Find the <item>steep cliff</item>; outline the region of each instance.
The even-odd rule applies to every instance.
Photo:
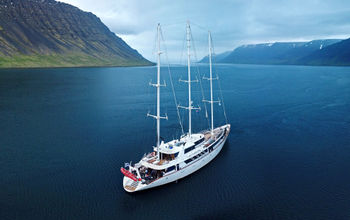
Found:
[[[124,41],[109,30],[101,21],[98,17],[91,13],[82,11],[78,8],[65,3],[58,2],[54,0],[0,0],[0,67],[53,67],[76,66],[117,66],[140,65],[150,65],[151,63],[142,57],[138,52],[127,45]]]

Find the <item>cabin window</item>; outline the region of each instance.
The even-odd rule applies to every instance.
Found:
[[[175,166],[172,166],[168,168],[167,167],[166,172],[169,172],[175,170]]]
[[[185,149],[185,153],[187,153],[193,150],[194,148],[195,150],[195,146],[191,146],[191,147]]]
[[[192,160],[192,158],[185,161],[186,165],[187,164],[191,162]]]
[[[204,141],[204,137],[199,140],[195,142],[195,145],[197,145]]]
[[[200,157],[201,155],[202,154],[199,154],[195,155],[192,159],[194,160]]]

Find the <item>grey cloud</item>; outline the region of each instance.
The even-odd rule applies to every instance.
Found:
[[[163,1],[155,0],[144,1],[130,0],[100,0],[98,4],[93,0],[63,0],[87,11],[93,12],[115,33],[122,36],[131,46],[138,50],[148,59],[153,59],[154,38],[157,22],[162,23],[165,38],[168,43],[169,58],[176,61],[181,54],[186,20],[193,22],[192,26],[199,57],[205,55],[207,43],[206,29],[210,29],[213,35],[217,52],[234,49],[237,45],[255,42],[264,42],[324,38],[335,36],[350,36],[350,2],[342,0],[248,0],[229,0],[213,1],[209,0],[195,1],[181,0],[173,1],[167,0]],[[194,24],[198,24],[205,29],[198,27]]]

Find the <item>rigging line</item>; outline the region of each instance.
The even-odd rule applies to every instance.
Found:
[[[150,90],[150,86],[147,86],[147,97],[148,95],[147,99],[151,100],[152,99]],[[150,113],[151,110],[150,103],[148,103],[147,106],[148,113]]]
[[[154,36],[154,40],[153,43],[154,41],[153,45],[152,54],[153,54],[155,59],[156,59],[156,52],[157,38],[157,32]]]
[[[152,54],[155,56],[153,57],[156,61],[156,52],[157,38],[157,34],[155,34],[154,37],[152,52]],[[150,113],[152,109],[153,106],[153,110],[155,113],[155,107],[152,103],[152,105],[148,105],[148,112]],[[148,92],[149,98],[151,101],[152,97],[151,90],[151,86],[148,86]],[[150,79],[150,82],[152,82],[152,76]]]
[[[180,59],[180,64],[182,64],[183,60],[184,51],[185,45],[186,35],[186,31],[183,38],[183,40],[182,49]]]
[[[158,53],[157,45],[158,37],[158,33],[155,33],[154,38],[154,45],[153,43],[154,47],[153,48],[154,60],[157,60],[157,51]],[[157,110],[157,90],[155,89],[153,89],[153,93],[154,95],[155,101],[153,105],[153,114],[156,114]],[[157,130],[157,120],[153,120],[153,128],[154,126]],[[155,132],[155,137],[156,141],[158,140],[158,136]],[[154,78],[152,78],[156,81],[154,82],[157,82],[157,76]]]
[[[203,87],[202,83],[202,79],[199,69],[198,65],[194,65],[196,66],[197,73],[197,77],[199,74],[199,80],[201,92],[202,98],[203,101],[205,99]],[[193,47],[194,52],[194,56],[196,63],[198,62],[197,53],[196,54],[196,49],[193,36],[191,31],[191,36]],[[209,121],[208,113],[207,109],[206,102],[202,103],[204,104],[205,112],[205,116],[207,120],[208,126],[208,127],[210,126]]]
[[[214,43],[211,37],[211,42],[213,54],[215,56],[213,56],[215,64],[216,62],[217,64],[216,59],[216,55],[217,55],[215,51]],[[215,70],[216,70],[216,69],[214,66]]]
[[[223,108],[224,115],[226,123],[227,125],[228,121],[226,113],[224,101],[222,93],[221,85],[220,80],[216,80],[218,81],[219,89],[221,97],[221,100]]]
[[[218,81],[219,91],[220,93],[223,110],[224,115],[226,124],[228,124],[228,121],[226,113],[224,101],[222,92],[220,80],[219,80],[216,68],[214,66],[214,71],[217,76],[218,80],[216,81]],[[215,54],[214,45],[211,37],[211,43],[213,51],[214,55]],[[216,64],[216,56],[214,56],[215,62]]]
[[[182,121],[181,119],[182,124],[184,124],[185,112],[186,111],[182,111]],[[184,135],[184,132],[183,133]]]
[[[197,77],[199,74],[199,82],[201,91],[202,99],[203,100],[205,100],[203,87],[202,85],[202,81],[201,76],[198,65],[195,65],[197,70]],[[191,38],[193,46],[194,56],[196,64],[198,61],[196,51],[196,49],[193,36],[191,30],[190,35],[191,33]],[[202,103],[204,104],[205,112],[205,118],[207,119],[208,127],[210,127],[209,119],[208,114],[206,103],[207,102]]]
[[[169,63],[167,49],[164,39],[163,34],[161,29],[160,28],[160,33],[164,48],[165,52],[165,56],[166,56],[168,72],[170,80],[173,96],[176,108],[178,118],[182,133],[183,135],[184,133],[183,125],[182,123],[180,115],[179,110],[178,104],[175,92],[173,83],[172,76],[170,69],[170,65]]]
[[[208,31],[208,28],[206,28],[200,25],[195,23],[192,21],[191,20],[191,24],[192,24],[200,29],[201,29],[206,32]]]
[[[184,22],[186,22],[186,20],[181,20],[183,21],[179,21],[175,22],[175,21],[171,23],[166,24],[168,23],[162,23],[162,27],[169,27],[177,25],[183,25]]]
[[[157,39],[157,34],[155,34],[154,37],[152,53],[153,54],[155,59],[156,59],[156,51],[155,53],[156,49]],[[149,113],[153,112],[152,113],[156,112],[156,105],[152,104],[149,104],[148,107],[148,113]],[[150,100],[153,99],[153,93],[150,91],[153,91],[153,89],[151,89],[151,86],[147,86],[148,88],[148,95]],[[153,81],[153,77],[150,77],[150,79],[149,83],[151,83]],[[157,120],[154,120],[153,125],[154,127],[155,125],[155,121]],[[151,111],[152,110],[154,111]]]

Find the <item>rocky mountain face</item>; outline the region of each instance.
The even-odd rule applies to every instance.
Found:
[[[59,67],[64,66],[117,66],[140,65],[151,65],[152,63],[143,58],[138,52],[127,45],[124,41],[109,30],[101,21],[98,17],[91,13],[82,11],[78,8],[65,3],[58,2],[54,0],[0,0],[0,67],[36,67],[55,66]]]
[[[350,38],[345,40],[344,40],[326,47],[324,49],[315,51],[307,56],[300,59],[300,60],[297,61],[302,64],[309,65],[342,65],[346,66],[350,65]]]

